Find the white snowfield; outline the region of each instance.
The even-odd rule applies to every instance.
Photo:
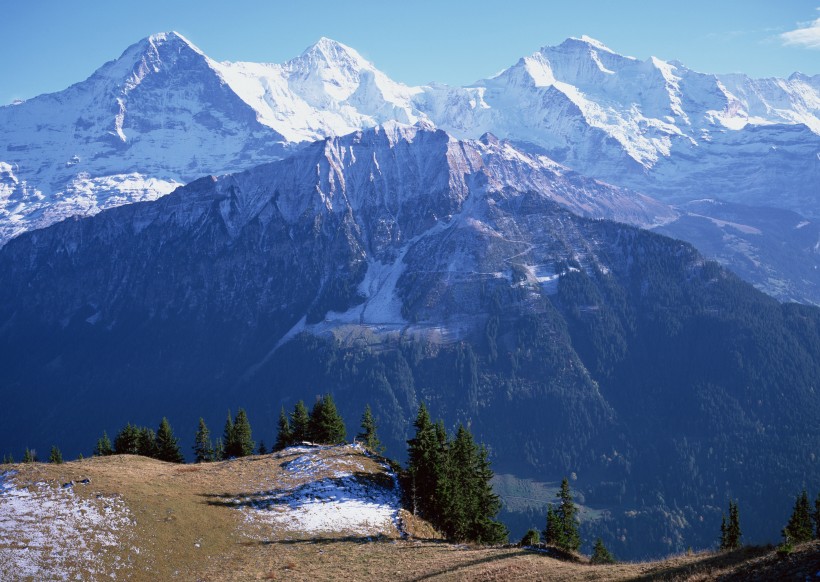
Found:
[[[284,477],[278,477],[270,489],[250,497],[240,497],[230,500],[243,512],[247,522],[263,536],[280,537],[311,535],[399,536],[400,492],[396,475],[386,466],[382,466],[393,485],[386,487],[368,478],[371,474],[360,462],[349,456],[351,452],[364,453],[364,449],[358,445],[339,446],[308,446],[292,447],[278,453],[277,457],[283,459]]]
[[[122,559],[122,544],[128,545],[132,540],[132,532],[135,521],[124,502],[116,498],[99,496],[92,500],[83,499],[73,490],[84,485],[79,483],[63,487],[54,484],[40,483],[26,487],[19,487],[14,481],[15,471],[0,472],[0,581],[35,580],[69,580],[68,572],[83,573],[83,579],[117,578],[116,571],[128,565]],[[133,547],[131,551],[137,553],[139,548]]]

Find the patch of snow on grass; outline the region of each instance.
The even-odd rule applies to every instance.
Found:
[[[74,491],[75,486],[59,487],[41,482],[22,488],[14,482],[15,471],[7,471],[0,474],[0,580],[34,579],[38,580],[94,578],[105,577],[116,578],[116,571],[126,565],[120,556],[120,545],[131,537],[130,531],[135,523],[125,503],[117,498],[100,496],[92,500],[82,499]]]
[[[358,445],[347,445],[339,447],[316,447],[312,449],[301,447],[286,449],[285,454],[299,453],[298,456],[281,464],[286,472],[285,478],[277,481],[277,488],[250,496],[235,499],[233,503],[244,511],[247,522],[269,526],[276,531],[311,534],[339,534],[369,536],[398,534],[398,513],[401,506],[397,477],[387,466],[383,466],[385,473],[372,473],[367,471],[361,462],[348,454],[364,450]]]

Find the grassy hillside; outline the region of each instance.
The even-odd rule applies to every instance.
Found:
[[[537,552],[513,547],[479,548],[443,543],[430,527],[399,508],[395,478],[386,465],[353,446],[295,447],[275,454],[200,465],[175,465],[135,456],[100,457],[58,465],[33,463],[0,466],[0,580],[49,579],[210,580],[612,580],[645,579],[702,580],[723,577],[804,579],[820,571],[820,541],[802,546],[790,557],[780,559],[771,548],[748,548],[729,554],[704,553],[652,562],[593,567],[582,559],[562,560]]]

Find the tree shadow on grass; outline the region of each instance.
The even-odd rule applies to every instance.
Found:
[[[203,493],[198,495],[209,505],[239,509],[246,508],[261,510],[269,510],[278,506],[297,507],[308,502],[335,501],[371,501],[375,503],[385,503],[390,496],[398,494],[394,491],[392,479],[383,475],[364,472],[355,472],[341,477],[328,477],[312,480],[293,488],[276,488],[264,491],[246,492]]]
[[[714,572],[721,569],[730,568],[767,554],[773,549],[769,546],[747,546],[737,550],[721,553],[693,562],[672,567],[666,567],[660,566],[657,571],[650,572],[635,578],[636,581],[668,580],[674,580],[686,578],[696,574],[700,574],[708,576],[714,576]]]
[[[524,550],[519,550],[509,553],[493,555],[448,567],[414,578],[412,582],[420,582],[442,576],[451,576],[473,567],[502,561],[521,557],[528,553]]]
[[[378,535],[366,536],[362,535],[354,536],[353,535],[334,537],[320,537],[298,538],[271,540],[250,540],[239,542],[239,545],[248,546],[276,546],[299,545],[331,545],[339,543],[355,543],[359,544],[382,543],[391,543],[398,540],[385,535],[380,534]]]

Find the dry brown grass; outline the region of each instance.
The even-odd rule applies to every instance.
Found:
[[[404,540],[393,537],[370,539],[330,536],[320,539],[291,536],[289,532],[250,530],[241,513],[226,503],[212,503],[216,499],[256,492],[280,479],[288,478],[281,465],[297,455],[281,454],[193,466],[173,465],[135,456],[114,456],[56,465],[36,464],[16,465],[18,483],[46,482],[58,486],[70,480],[92,479],[88,485],[75,487],[76,494],[90,498],[100,494],[121,496],[135,519],[139,554],[131,552],[132,566],[117,577],[132,580],[197,580],[208,581],[237,580],[340,581],[373,580],[410,581],[463,580],[494,581],[538,580],[574,581],[597,580],[672,580],[755,579],[791,579],[803,573],[813,576],[820,570],[820,542],[804,545],[791,558],[778,558],[771,548],[749,548],[725,554],[705,553],[676,557],[662,561],[598,566],[559,560],[531,551],[511,547],[501,548],[470,547],[443,543],[428,523],[402,511],[403,528],[414,537]],[[355,454],[366,470],[378,475],[382,471],[374,460]]]

